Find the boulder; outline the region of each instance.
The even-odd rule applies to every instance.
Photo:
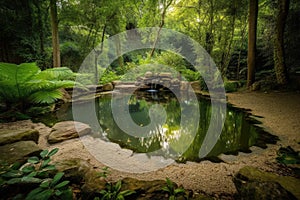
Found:
[[[102,90],[105,91],[111,91],[115,88],[114,87],[112,83],[108,83],[104,85],[103,84]]]
[[[233,180],[239,194],[239,199],[247,199],[251,200],[260,199],[264,200],[265,199],[300,199],[300,189],[299,191],[300,180],[294,177],[280,176],[272,173],[266,172],[261,171],[253,167],[246,166],[239,171],[234,177]]]
[[[57,123],[52,127],[52,130],[49,135],[48,138],[48,143],[52,144],[71,139],[91,133],[91,129],[89,125],[80,122],[72,121],[65,121]]]
[[[16,142],[24,140],[31,140],[37,143],[38,141],[39,136],[39,132],[37,130],[33,129],[24,129],[14,130],[4,129],[0,129],[0,145],[10,144]]]
[[[42,151],[34,141],[21,141],[10,144],[8,144],[1,146],[0,147],[0,162],[5,162],[9,164],[15,163],[16,162],[20,162],[22,163],[26,161],[29,157],[34,156],[38,156],[41,151]]]
[[[153,76],[153,73],[149,71],[145,73],[145,78],[149,78]]]
[[[195,92],[201,92],[201,88],[200,83],[199,81],[194,81],[190,83],[192,88]]]

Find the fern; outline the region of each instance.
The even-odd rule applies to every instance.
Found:
[[[35,104],[50,104],[54,102],[58,99],[62,98],[62,92],[59,90],[62,88],[69,88],[74,86],[75,82],[70,80],[74,79],[75,75],[70,69],[64,67],[60,68],[46,69],[48,70],[41,71],[38,66],[34,63],[24,63],[19,65],[7,63],[0,63],[0,101],[6,104],[7,109],[12,108],[19,110],[23,110],[25,106]]]

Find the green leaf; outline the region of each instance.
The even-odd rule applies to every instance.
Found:
[[[137,192],[129,190],[126,190],[121,192],[120,191],[120,195],[125,196],[123,197],[128,196]]]
[[[121,195],[119,194],[116,199],[119,200],[125,200],[125,198]]]
[[[64,187],[70,183],[70,181],[64,181],[60,183],[55,186],[54,188],[57,189]]]
[[[172,194],[169,198],[169,200],[176,200],[176,197],[173,195]]]
[[[41,179],[29,176],[24,176],[26,177],[21,178],[21,182],[26,183],[40,183],[42,180]]]
[[[64,190],[63,189],[61,196],[60,194],[60,199],[67,200],[72,200],[73,198],[73,193],[71,189],[69,188]]]
[[[185,189],[181,188],[178,188],[174,190],[174,193],[177,194],[185,193]]]
[[[24,174],[20,171],[18,170],[12,170],[7,172],[3,174],[2,173],[2,177],[9,178],[13,178],[20,177]]]
[[[60,149],[57,148],[55,148],[51,150],[48,155],[49,157],[55,155],[58,151]]]
[[[31,194],[31,192],[27,195],[26,200],[47,200],[53,195],[53,191],[49,189],[45,190],[44,191],[41,187],[40,189],[42,189],[37,192],[34,192],[34,194]]]
[[[35,171],[31,172],[31,173],[26,176],[28,177],[34,177],[38,174],[36,173],[38,172]]]
[[[168,186],[168,187],[173,188],[173,182],[168,178],[166,178],[166,182]]]
[[[48,165],[51,160],[49,157],[48,159],[44,160],[41,165],[40,168],[42,169],[47,166],[48,166]]]
[[[30,200],[37,199],[36,196],[37,195],[43,191],[44,191],[44,189],[40,187],[37,188],[33,190],[29,193],[28,194],[26,197],[26,200]]]
[[[118,191],[116,192],[120,191],[122,183],[120,180],[116,183],[115,187],[115,191]]]
[[[56,169],[55,165],[49,165],[45,167],[43,167],[43,171],[49,171],[56,170]]]
[[[51,183],[51,187],[55,186],[61,179],[63,177],[64,173],[62,172],[58,172],[54,177],[52,182]]]
[[[167,192],[171,192],[169,188],[165,186],[161,188],[163,189],[162,190]]]
[[[21,182],[21,178],[13,178],[7,181],[5,182],[10,185],[15,184]]]
[[[20,162],[16,162],[9,168],[13,170],[18,170],[22,165]]]
[[[43,150],[40,154],[41,157],[44,158],[47,156],[48,152],[48,150]]]
[[[35,156],[33,157],[28,158],[27,162],[30,163],[35,164],[39,162],[40,161],[38,157]]]
[[[35,171],[35,167],[33,166],[26,166],[22,168],[21,171],[25,173],[30,173],[34,171]]]
[[[56,190],[55,193],[56,196],[61,196],[59,195],[63,194],[63,192],[59,190]]]
[[[43,181],[40,185],[41,188],[49,188],[50,186],[50,182],[51,184],[52,179],[47,179]]]

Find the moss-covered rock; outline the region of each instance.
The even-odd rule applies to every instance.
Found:
[[[15,143],[9,144],[5,144],[7,145],[0,146],[0,162],[4,162],[10,164],[17,162],[23,163],[24,162],[31,156],[38,156],[41,151],[41,150],[38,146],[34,141],[20,141]]]
[[[300,184],[300,180],[296,178],[292,177],[283,176],[279,176],[275,174],[261,171],[253,167],[247,166],[243,168],[235,175],[234,180],[235,185],[239,193],[239,198],[242,199],[300,199],[300,192],[299,188]]]
[[[4,129],[0,129],[0,145],[10,144],[16,142],[24,140],[31,140],[37,143],[38,141],[39,136],[39,132],[37,130],[31,129],[22,129],[16,130]]]

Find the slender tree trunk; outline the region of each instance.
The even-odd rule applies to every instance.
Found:
[[[150,54],[150,58],[152,58],[154,54],[157,42],[158,42],[158,40],[161,30],[165,23],[165,18],[166,12],[168,8],[172,3],[173,0],[168,0],[170,1],[164,1],[163,11],[161,15],[161,21],[160,23],[158,32],[154,42],[153,47]]]
[[[214,16],[214,4],[213,0],[210,0],[209,2],[210,6],[209,17],[209,28],[207,33],[206,31],[206,51],[209,53],[207,54],[211,54],[212,50],[213,50],[214,40],[213,30]]]
[[[284,31],[286,20],[288,13],[290,0],[278,0],[278,10],[279,12],[277,16],[276,22],[276,26],[274,40],[274,64],[277,81],[278,85],[286,85],[288,82],[288,77],[287,70],[285,62],[284,47]]]
[[[238,62],[237,69],[236,74],[237,72],[236,76],[236,79],[239,80],[240,80],[240,70],[241,58],[242,48],[243,42],[241,41],[244,41],[246,30],[246,22],[245,25],[243,29],[242,28],[241,39],[242,37],[240,44],[238,58]]]
[[[57,9],[56,0],[50,0],[50,12],[51,18],[52,34],[52,38],[53,56],[53,67],[59,67],[61,66],[60,53],[59,41],[58,30],[58,24]]]
[[[258,6],[258,0],[249,0],[249,9],[248,28],[248,54],[247,63],[248,67],[247,82],[247,86],[248,88],[254,83],[255,79],[255,71],[256,51],[256,38],[257,26]]]

